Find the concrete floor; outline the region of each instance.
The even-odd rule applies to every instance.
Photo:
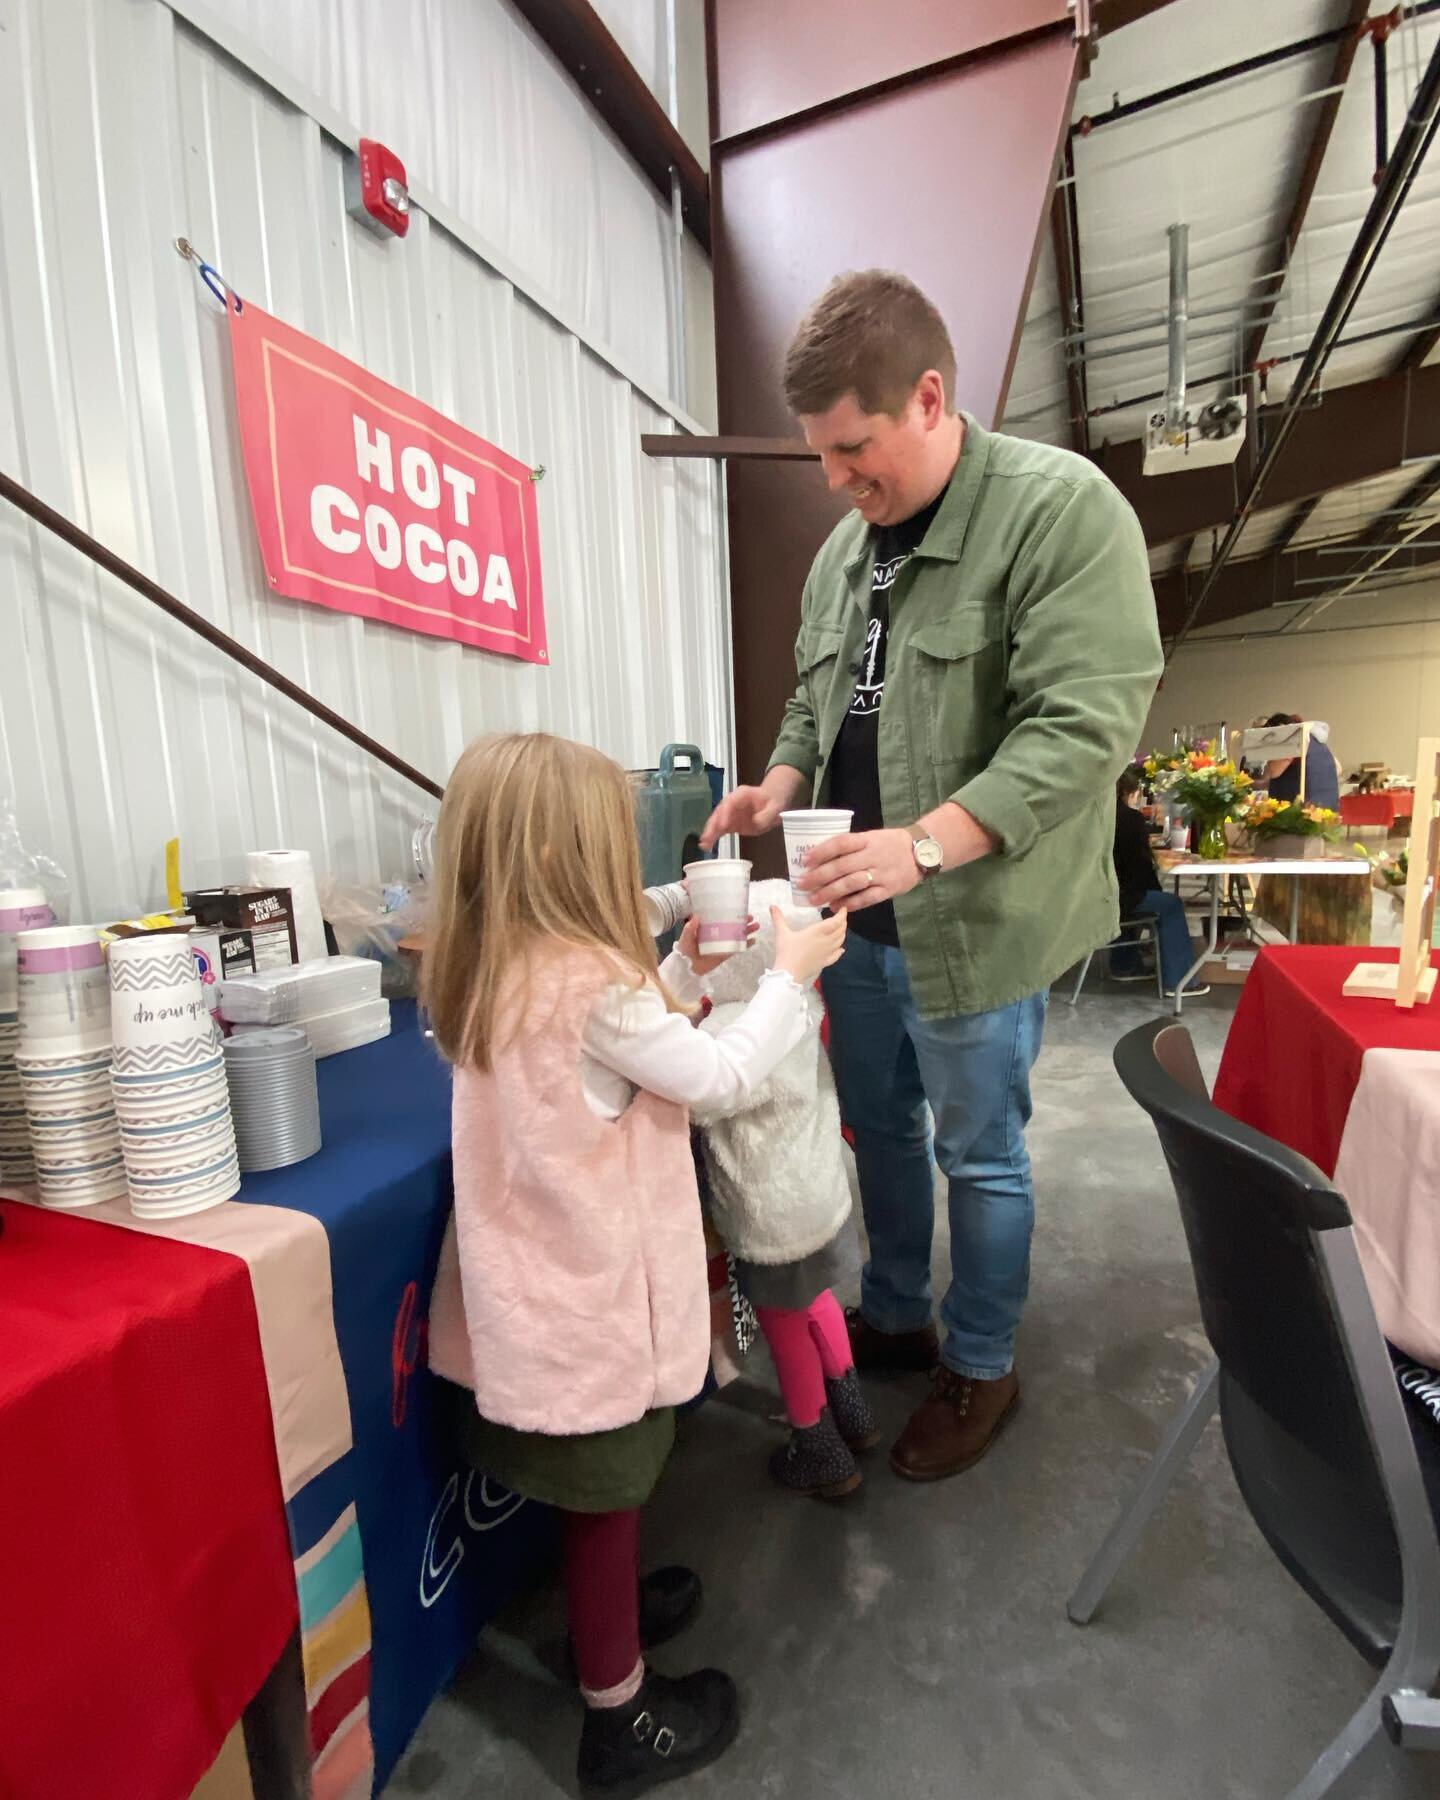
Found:
[[[877,1457],[861,1494],[840,1506],[788,1498],[768,1484],[763,1461],[780,1436],[773,1376],[761,1350],[751,1373],[690,1421],[650,1512],[647,1562],[690,1561],[707,1580],[707,1609],[692,1631],[655,1657],[668,1672],[713,1662],[736,1675],[747,1707],[740,1741],[720,1763],[675,1788],[684,1795],[846,1800],[1282,1800],[1367,1691],[1367,1668],[1275,1563],[1241,1504],[1214,1425],[1092,1625],[1080,1631],[1065,1620],[1065,1598],[1207,1354],[1176,1213],[1151,1126],[1120,1090],[1109,1056],[1119,1035],[1154,1015],[1154,992],[1093,980],[1078,1009],[1055,1003],[1037,1076],[1032,1144],[1039,1206],[1032,1296],[1019,1348],[1023,1411],[990,1457],[969,1474],[929,1488],[899,1482]],[[580,1704],[548,1671],[562,1623],[558,1595],[547,1591],[512,1607],[428,1717],[386,1792],[388,1800],[502,1795],[513,1800],[572,1794]],[[1348,1791],[1375,1800],[1435,1794],[1385,1750]],[[1212,1076],[1237,991],[1220,989],[1185,1012]],[[896,1433],[924,1387],[919,1377],[870,1384],[883,1423]]]

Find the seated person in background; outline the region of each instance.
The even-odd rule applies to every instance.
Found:
[[[1147,914],[1156,918],[1163,987],[1169,997],[1196,960],[1182,901],[1177,896],[1162,890],[1150,847],[1146,823],[1137,806],[1142,781],[1132,768],[1125,769],[1116,782],[1117,806],[1113,855],[1118,885],[1121,918]],[[1122,948],[1111,954],[1111,972],[1116,980],[1146,980],[1137,948]],[[1209,991],[1194,985],[1186,990],[1187,997]]]
[[[1305,802],[1339,812],[1339,777],[1336,759],[1328,744],[1311,737],[1305,759]],[[1296,800],[1300,793],[1300,758],[1293,757],[1266,763],[1264,773],[1269,794],[1279,800]],[[1276,712],[1263,721],[1269,727],[1301,723],[1301,715]]]

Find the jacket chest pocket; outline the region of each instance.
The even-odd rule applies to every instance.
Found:
[[[931,763],[938,765],[984,765],[1003,737],[1007,721],[1007,680],[1003,617],[977,606],[919,626],[909,639],[914,655],[914,674],[925,716],[924,737]]]
[[[823,737],[830,710],[831,695],[839,673],[843,634],[839,629],[821,627],[813,630],[802,650],[800,660],[800,672],[807,688],[813,716],[817,727]]]

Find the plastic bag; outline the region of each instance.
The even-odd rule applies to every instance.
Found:
[[[381,964],[381,991],[385,998],[408,997],[414,993],[417,960],[401,955],[400,941],[424,931],[429,912],[428,891],[424,883],[395,881],[382,887],[343,884],[331,879],[322,884],[320,893],[321,911],[333,930],[340,954],[368,958]]]
[[[68,924],[70,917],[71,897],[70,884],[63,870],[49,857],[26,848],[21,838],[11,796],[0,794],[0,890],[39,888],[43,891],[58,924]]]

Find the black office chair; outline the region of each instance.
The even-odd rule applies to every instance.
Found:
[[[1210,1101],[1187,1029],[1160,1020],[1122,1038],[1113,1055],[1121,1081],[1154,1122],[1177,1194],[1206,1330],[1217,1357],[1168,1431],[1146,1475],[1070,1601],[1070,1618],[1085,1624],[1218,1403],[1227,1451],[1243,1498],[1281,1564],[1381,1674],[1370,1695],[1292,1793],[1290,1800],[1339,1794],[1343,1777],[1383,1730],[1407,1752],[1440,1752],[1440,1533],[1420,1461],[1440,1458],[1427,1421],[1410,1421],[1366,1287],[1345,1200],[1308,1160],[1221,1113]]]

